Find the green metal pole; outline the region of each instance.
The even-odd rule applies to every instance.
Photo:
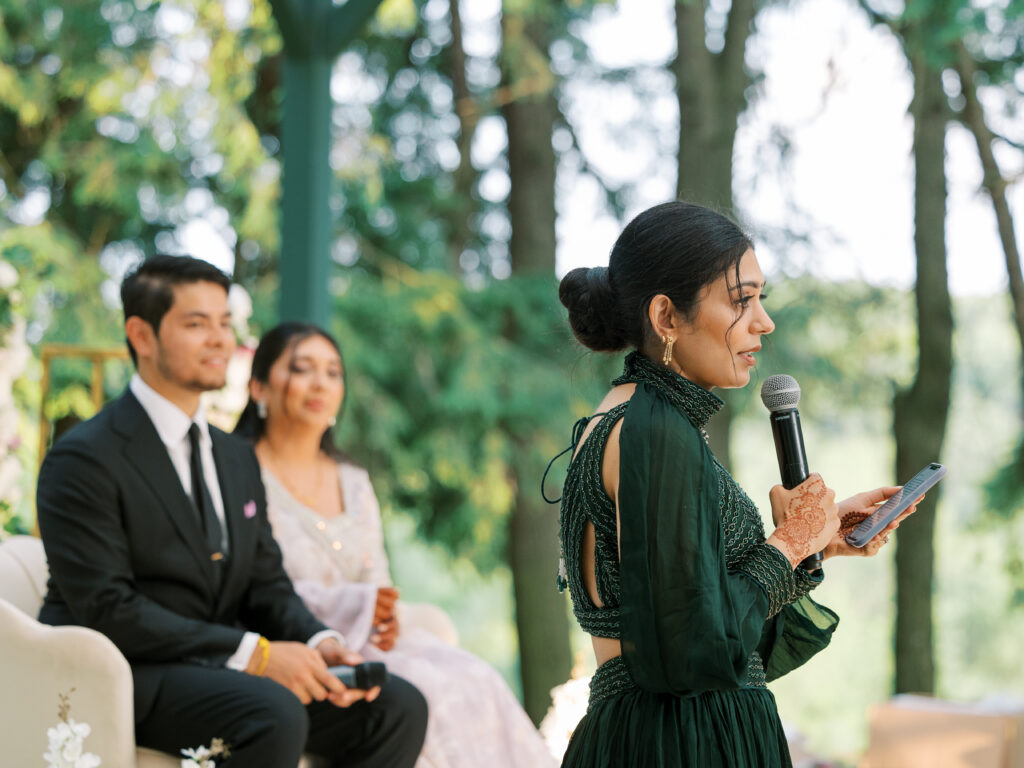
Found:
[[[331,0],[269,0],[284,40],[283,64],[285,93],[282,135],[284,163],[282,190],[279,313],[281,320],[306,320],[329,328],[330,301],[329,280],[331,229],[329,198],[332,173],[329,162],[331,143],[331,115],[330,76],[334,60],[370,19],[382,0],[350,0],[340,5]]]
[[[329,161],[331,138],[331,101],[329,87],[333,58],[316,54],[306,57],[284,56],[284,78],[285,90],[283,131],[284,170],[283,174],[280,276],[280,320],[305,320],[328,328],[329,306],[328,275],[331,226],[329,203],[331,172]]]

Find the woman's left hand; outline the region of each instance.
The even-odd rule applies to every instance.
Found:
[[[857,494],[839,503],[840,529],[823,553],[825,559],[837,556],[875,556],[889,540],[890,536],[905,518],[917,510],[917,505],[924,499],[923,495],[895,519],[862,548],[854,547],[846,542],[846,537],[865,519],[875,512],[880,505],[901,490],[902,486],[888,486]]]

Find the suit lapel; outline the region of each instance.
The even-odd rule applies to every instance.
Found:
[[[212,565],[204,548],[204,538],[197,514],[190,498],[186,494],[168,453],[146,412],[129,390],[118,402],[114,422],[115,428],[127,439],[123,450],[126,458],[145,480],[176,528],[183,542],[207,577],[206,581],[212,584]]]

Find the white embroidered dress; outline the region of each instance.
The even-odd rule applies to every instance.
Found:
[[[338,473],[345,511],[334,518],[325,518],[298,501],[267,469],[263,469],[270,523],[283,555],[284,567],[307,606],[326,625],[343,633],[349,645],[369,660],[385,661],[389,671],[409,681],[424,694],[430,710],[425,744],[416,768],[553,768],[555,762],[538,733],[499,673],[483,660],[438,638],[437,621],[417,619],[431,614],[431,607],[399,604],[400,634],[393,649],[385,653],[369,643],[378,586],[391,586],[378,503],[366,470],[341,462]]]

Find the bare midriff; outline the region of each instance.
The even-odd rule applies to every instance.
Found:
[[[613,638],[604,638],[591,636],[592,643],[594,650],[597,666],[599,666],[612,659],[621,655],[622,652],[620,640]]]

